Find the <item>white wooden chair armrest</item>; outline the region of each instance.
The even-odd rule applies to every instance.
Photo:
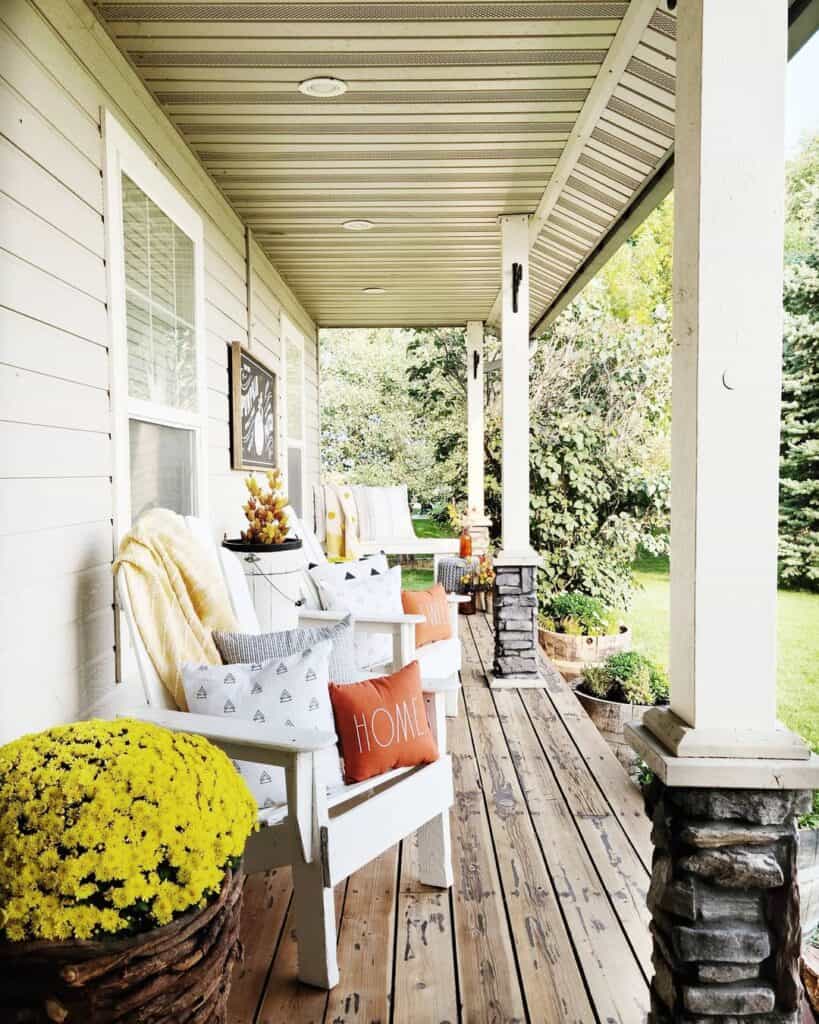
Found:
[[[151,723],[171,730],[203,736],[225,751],[229,757],[289,768],[299,754],[312,754],[335,744],[338,740],[334,733],[303,729],[287,729],[267,728],[262,730],[251,722],[228,720],[219,717],[148,707],[138,707],[117,716],[121,718],[132,718]]]
[[[425,616],[416,614],[393,613],[382,615],[352,616],[354,628],[367,632],[383,632],[390,633],[404,625],[416,625],[425,621]],[[349,613],[338,610],[310,610],[299,612],[299,626],[320,626],[340,621]]]
[[[464,595],[453,593],[447,593],[447,600],[450,605],[454,604],[458,605],[466,603],[471,599],[468,595]]]

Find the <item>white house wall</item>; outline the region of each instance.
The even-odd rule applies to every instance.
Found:
[[[88,9],[69,0],[5,0],[0,7],[0,658],[0,744],[19,734],[96,711],[108,714],[135,696],[115,684],[115,630],[111,565],[114,551],[112,455],[102,170],[101,108],[109,108],[201,215],[204,223],[208,389],[209,513],[216,535],[239,528],[242,474],[231,471],[229,453],[227,344],[247,340],[247,267],[244,226]],[[251,348],[276,369],[280,359],[280,315],[284,309],[306,337],[308,482],[319,475],[316,327],[258,247],[253,247],[251,302],[254,319]]]

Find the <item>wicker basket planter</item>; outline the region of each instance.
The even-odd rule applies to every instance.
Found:
[[[611,655],[631,650],[632,635],[628,626],[621,626],[618,634],[595,637],[583,635],[572,635],[556,632],[542,628],[538,629],[539,643],[560,673],[569,681],[580,678],[586,664],[601,662]]]
[[[242,956],[239,936],[243,875],[241,869],[227,874],[218,898],[203,909],[190,912],[165,926],[133,937],[94,941],[0,943],[0,1019],[6,1024],[37,1024],[41,1022],[66,1022],[70,1024],[164,1024],[225,1024],[232,966]]]

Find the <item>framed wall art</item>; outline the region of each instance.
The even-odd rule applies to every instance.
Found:
[[[231,449],[231,466],[236,470],[270,469],[278,467],[277,408],[277,375],[243,347],[240,342],[232,342],[230,348],[229,378],[230,382]]]

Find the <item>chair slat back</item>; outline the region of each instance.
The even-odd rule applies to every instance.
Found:
[[[216,545],[207,522],[197,517],[185,517],[186,525],[215,562],[226,584],[232,607],[241,631],[255,633],[260,632],[258,620],[245,577],[238,559],[229,551]],[[129,566],[123,565],[117,574],[117,590],[120,606],[125,617],[147,704],[154,707],[176,710],[173,700],[158,675],[140,634],[134,615],[127,584]]]
[[[126,621],[146,701],[149,706],[178,711],[170,694],[158,676],[141,636],[134,616],[126,579],[131,570],[127,565],[122,565],[117,574],[116,581],[119,604]]]

